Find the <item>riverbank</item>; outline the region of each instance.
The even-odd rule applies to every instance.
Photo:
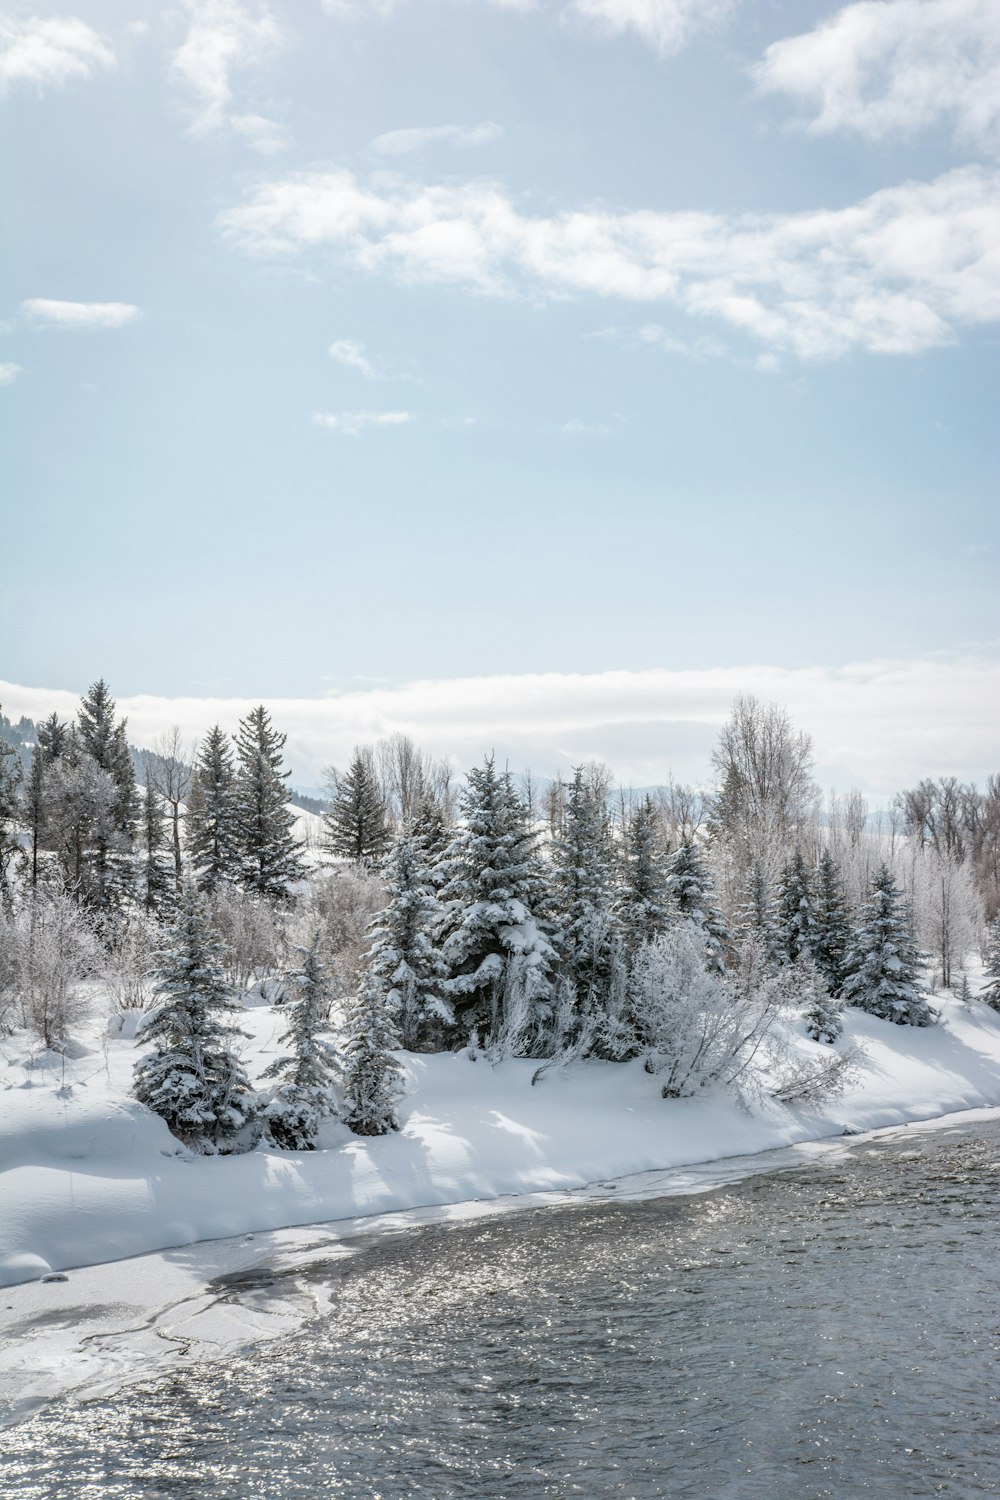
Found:
[[[308,1294],[268,1295],[260,1312],[252,1295],[235,1304],[205,1289],[214,1278],[267,1263],[273,1269],[346,1252],[346,1241],[378,1226],[411,1224],[562,1199],[601,1182],[765,1153],[1000,1103],[1000,1017],[980,1004],[939,997],[941,1024],[925,1030],[897,1027],[848,1010],[842,1045],[864,1049],[855,1077],[841,1096],[816,1108],[791,1108],[767,1099],[750,1111],[718,1095],[666,1102],[640,1064],[583,1063],[532,1082],[538,1064],[518,1059],[495,1067],[464,1055],[406,1056],[407,1092],[399,1135],[362,1141],[332,1122],[317,1153],[287,1153],[264,1147],[242,1157],[192,1157],[128,1093],[136,1049],[128,1036],[86,1035],[70,1057],[40,1054],[14,1039],[7,1041],[0,1125],[3,1153],[0,1277],[9,1288],[4,1311],[35,1329],[22,1354],[4,1356],[19,1398],[115,1375],[176,1335],[195,1319],[201,1351],[285,1330],[313,1310]],[[262,1006],[245,1014],[250,1074],[257,1075],[273,1055],[281,1016]],[[802,1057],[827,1051],[797,1036]],[[61,1272],[69,1282],[40,1281]]]

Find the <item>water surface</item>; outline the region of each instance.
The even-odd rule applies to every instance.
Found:
[[[583,1203],[476,1222],[416,1229],[308,1273],[333,1283],[333,1311],[290,1336],[222,1363],[184,1370],[97,1401],[58,1403],[0,1437],[5,1496],[97,1500],[163,1496],[175,1500],[305,1500],[310,1497],[629,1497],[712,1500],[802,1500],[877,1495],[893,1500],[1000,1495],[1000,1121],[863,1141],[847,1155],[795,1171],[756,1177],[702,1196]],[[247,1294],[246,1278],[233,1278],[231,1296]]]

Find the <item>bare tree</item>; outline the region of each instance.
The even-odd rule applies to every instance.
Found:
[[[727,850],[730,862],[740,877],[753,863],[759,863],[773,876],[791,848],[801,841],[815,814],[818,792],[813,776],[812,742],[808,734],[795,730],[786,711],[773,704],[764,704],[752,696],[741,695],[735,699],[730,717],[722,731],[712,759],[719,783],[710,805],[710,826]]]
[[[182,888],[182,857],[180,827],[182,805],[186,802],[191,785],[197,748],[194,743],[185,749],[182,743],[180,727],[175,724],[156,740],[153,750],[150,765],[152,780],[156,790],[170,808],[171,837],[176,889],[179,895]]]

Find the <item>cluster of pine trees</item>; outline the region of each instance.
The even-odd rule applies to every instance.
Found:
[[[872,865],[859,889],[856,859],[845,876],[833,823],[819,840],[810,745],[780,711],[742,698],[719,740],[714,792],[615,797],[606,768],[589,764],[539,790],[487,758],[456,797],[448,766],[426,760],[404,736],[355,754],[346,772],[333,778],[323,840],[334,874],[312,870],[295,835],[281,736],[262,705],[245,717],[232,740],[216,725],[188,761],[176,736],[142,759],[142,787],[114,701],[102,680],[89,691],[71,725],[53,716],[39,727],[26,767],[0,743],[0,868],[6,909],[31,909],[31,932],[45,925],[38,913],[75,904],[105,948],[113,948],[136,910],[170,936],[155,965],[160,1001],[141,1033],[153,1050],[137,1067],[136,1091],[181,1137],[207,1149],[234,1149],[265,1128],[277,1145],[314,1145],[320,1118],[335,1112],[363,1134],[394,1128],[399,1091],[398,1049],[482,1051],[489,1056],[644,1058],[671,1095],[737,1076],[782,1007],[796,1005],[814,1039],[835,1043],[845,1003],[900,1024],[927,1025],[935,1018],[921,983],[924,961],[891,858]],[[285,963],[277,993],[287,1007],[284,1047],[261,1094],[238,1062],[237,992],[266,967],[255,946],[263,923],[298,923],[299,959]],[[359,952],[345,963],[337,896],[353,882],[370,891],[371,918]],[[993,924],[984,999],[1000,1007],[1000,929]]]

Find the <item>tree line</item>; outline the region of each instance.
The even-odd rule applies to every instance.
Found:
[[[840,1053],[804,1072],[781,1067],[779,1022],[794,1013],[816,1041],[835,1044],[845,1003],[899,1024],[930,1025],[936,1017],[927,990],[929,958],[939,983],[970,995],[965,955],[983,938],[988,980],[981,996],[1000,1010],[1000,931],[996,920],[1000,813],[1000,777],[981,793],[945,778],[900,795],[889,816],[873,824],[857,795],[821,807],[809,741],[778,708],[740,697],[718,739],[711,790],[674,787],[634,796],[614,787],[607,767],[591,763],[542,786],[487,759],[456,789],[449,764],[427,758],[403,735],[356,751],[345,771],[332,773],[318,869],[296,836],[281,735],[261,705],[229,736],[217,725],[187,757],[176,730],[143,759],[142,787],[108,686],[101,680],[85,695],[74,723],[40,723],[26,763],[0,741],[0,853],[7,952],[0,987],[49,1043],[73,1020],[73,974],[104,968],[121,1003],[160,997],[143,1034],[154,1050],[138,1065],[136,1091],[181,1137],[208,1149],[235,1149],[265,1128],[278,1145],[311,1146],[323,1114],[337,1113],[362,1134],[394,1128],[401,1078],[397,1049],[536,1057],[543,1069],[577,1058],[642,1059],[670,1097],[714,1083],[747,1090],[768,1060],[781,1097],[804,1097],[843,1078]],[[233,996],[255,981],[286,1008],[285,1049],[262,1093],[241,1072]]]

